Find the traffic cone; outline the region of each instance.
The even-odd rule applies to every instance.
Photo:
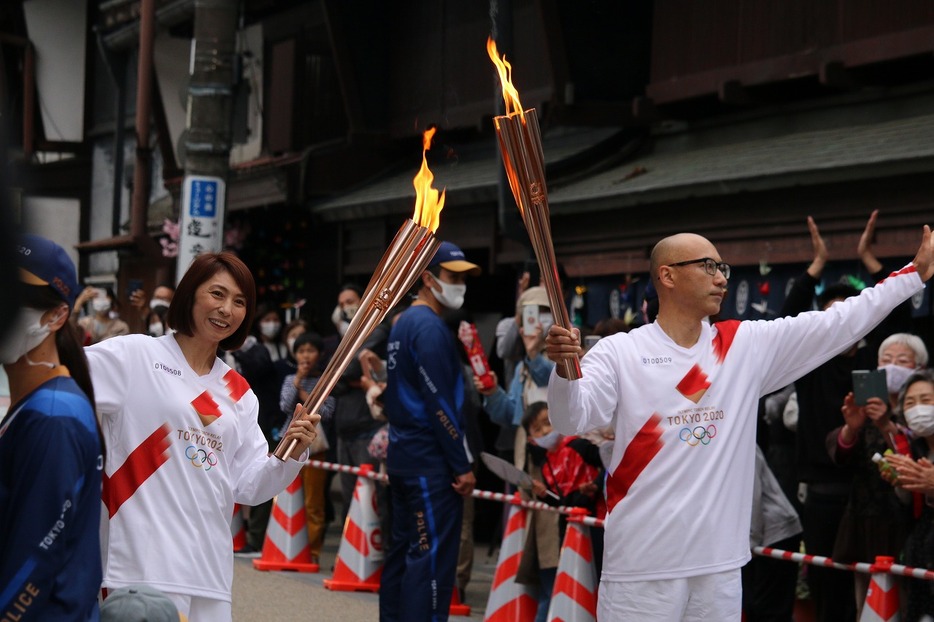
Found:
[[[538,604],[534,589],[529,586],[518,584],[515,580],[521,557],[525,540],[526,524],[526,509],[514,504],[510,508],[501,547],[486,609],[485,622],[532,622],[536,615]]]
[[[569,516],[567,528],[560,555],[554,587],[547,616],[548,622],[596,622],[597,581],[592,544],[588,527],[581,523],[580,518],[587,513],[584,511],[580,514]]]
[[[452,591],[452,601],[449,610],[449,615],[454,616],[471,616],[471,607],[461,602],[458,589],[456,585]]]
[[[892,565],[895,558],[884,556],[877,556],[872,567],[871,579],[859,622],[897,622],[899,618],[899,598],[898,589],[894,579],[888,571]]]
[[[230,526],[233,550],[238,551],[244,548],[247,544],[245,527],[243,519],[242,506],[239,504],[235,504],[231,521]]]
[[[307,531],[302,480],[300,474],[285,490],[276,497],[268,524],[261,557],[253,560],[254,568],[264,571],[274,570],[279,571],[286,570],[302,572],[319,572],[319,565],[312,562]]]
[[[358,477],[339,548],[333,578],[322,581],[325,587],[337,591],[366,591],[375,592],[379,589],[384,553],[382,547],[380,523],[377,507],[377,498],[374,481],[365,475],[373,470],[370,465],[365,464],[360,467],[361,473]]]

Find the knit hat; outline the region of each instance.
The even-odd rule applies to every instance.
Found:
[[[185,616],[181,615],[170,598],[157,589],[144,585],[139,585],[130,587],[118,588],[110,591],[100,608],[100,622],[177,622],[185,620]]]
[[[78,293],[77,273],[74,263],[62,247],[47,239],[34,235],[28,234],[22,236],[17,247],[17,264],[20,269],[20,280],[27,284],[52,287],[69,307],[73,307]]]

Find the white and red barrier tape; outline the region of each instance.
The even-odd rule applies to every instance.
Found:
[[[863,573],[884,572],[921,579],[934,581],[934,571],[895,564],[884,569],[871,563],[861,562],[844,564],[835,562],[830,558],[822,556],[805,554],[766,547],[753,547],[752,552],[757,555],[790,561]],[[508,494],[497,492],[474,490],[472,494],[473,498],[503,502],[524,507],[528,509],[555,512],[569,516],[570,520],[589,526],[604,528],[603,520],[582,514],[581,509],[564,506],[552,506],[543,502],[523,500],[515,494]],[[333,471],[361,475],[379,481],[388,482],[388,476],[369,467],[363,468],[310,459],[307,464],[313,467]]]

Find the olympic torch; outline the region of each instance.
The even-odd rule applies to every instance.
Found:
[[[493,38],[488,38],[487,51],[499,74],[506,108],[506,115],[493,117],[506,174],[524,224],[528,232],[540,271],[542,284],[546,289],[555,323],[564,328],[571,329],[571,323],[563,297],[552,240],[544,170],[544,159],[539,125],[535,109],[524,110],[519,99],[518,92],[511,80],[512,67],[504,58],[500,58]],[[570,380],[580,379],[581,375],[579,358],[563,360],[566,377]]]
[[[416,192],[416,203],[413,218],[405,220],[378,264],[366,288],[359,307],[338,347],[318,382],[312,390],[303,406],[306,411],[314,413],[319,410],[358,350],[376,327],[411,288],[424,271],[440,245],[434,234],[440,223],[440,213],[444,205],[445,193],[431,187],[433,176],[427,165],[426,153],[436,130],[432,128],[423,134],[423,156],[421,168],[413,181]],[[289,459],[297,444],[295,440],[288,443],[283,438],[273,454],[281,460]]]

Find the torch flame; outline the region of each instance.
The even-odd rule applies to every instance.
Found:
[[[517,90],[513,84],[511,78],[512,67],[510,63],[506,61],[504,54],[501,60],[495,42],[492,37],[488,37],[487,46],[488,55],[496,67],[500,78],[505,106],[505,111],[507,116],[518,114],[524,119],[524,110],[519,99],[519,95]]]
[[[413,184],[416,191],[416,201],[413,219],[415,223],[436,232],[440,222],[440,213],[444,206],[445,196],[445,191],[441,191],[439,197],[439,191],[432,187],[434,176],[428,167],[426,153],[430,148],[432,138],[436,132],[436,128],[430,128],[423,133],[423,156],[421,168],[413,180]]]

